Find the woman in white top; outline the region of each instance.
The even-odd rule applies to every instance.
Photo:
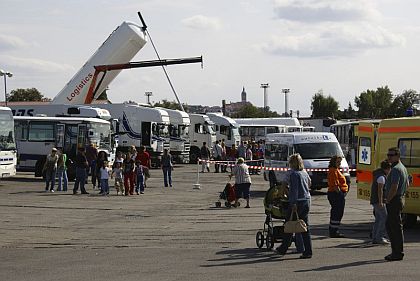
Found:
[[[248,166],[244,163],[244,159],[240,156],[237,161],[237,163],[234,167],[230,176],[230,178],[235,175],[235,183],[236,197],[235,202],[233,206],[236,207],[238,206],[238,201],[241,197],[245,199],[247,203],[245,207],[246,208],[250,208],[249,202],[250,194],[251,178],[248,170]]]

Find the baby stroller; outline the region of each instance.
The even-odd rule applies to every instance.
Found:
[[[233,206],[235,206],[234,203],[236,199],[236,194],[235,185],[230,184],[232,183],[227,183],[223,191],[221,193],[220,191],[219,200],[220,201],[215,202],[215,206],[217,207],[221,207],[222,205],[221,201],[220,200],[225,200],[225,207],[229,208]],[[237,206],[239,206],[239,201],[238,204]]]
[[[271,250],[274,246],[274,244],[282,242],[284,235],[285,211],[288,206],[288,199],[287,195],[288,191],[286,184],[279,184],[281,185],[276,185],[269,188],[266,193],[263,201],[265,210],[266,217],[262,231],[258,231],[256,235],[256,243],[258,248],[262,248],[265,244],[267,249]],[[282,224],[278,225],[275,225],[273,218]]]

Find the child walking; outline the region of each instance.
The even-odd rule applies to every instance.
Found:
[[[122,164],[121,162],[117,162],[116,161],[115,166],[112,172],[111,178],[113,177],[115,178],[114,187],[115,187],[117,191],[117,196],[121,192],[122,195],[124,195],[124,189],[122,173]]]
[[[144,171],[140,161],[137,160],[136,163],[136,167],[135,171],[136,177],[136,186],[135,190],[137,195],[142,194],[144,194]]]
[[[105,161],[102,163],[102,167],[99,170],[100,176],[101,190],[100,194],[103,195],[108,195],[109,193],[109,184],[108,179],[109,181],[109,176],[110,170],[108,166],[107,167],[108,163],[109,162]]]

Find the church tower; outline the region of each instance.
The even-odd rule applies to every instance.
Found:
[[[243,90],[241,94],[241,101],[242,103],[246,103],[247,102],[246,97],[246,92],[244,87],[243,86]]]

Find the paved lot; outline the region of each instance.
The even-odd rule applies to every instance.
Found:
[[[196,165],[186,165],[175,168],[174,189],[163,189],[161,171],[152,169],[152,177],[144,195],[127,197],[115,195],[114,189],[109,197],[94,195],[89,184],[88,190],[92,194],[72,196],[70,191],[66,193],[44,193],[42,181],[33,178],[31,174],[20,173],[16,178],[0,181],[0,280],[229,280],[327,280],[402,280],[420,280],[420,225],[406,231],[406,259],[402,262],[384,262],[383,257],[390,252],[389,246],[373,246],[367,241],[373,214],[367,202],[355,199],[355,188],[348,194],[343,229],[348,238],[342,239],[328,239],[329,205],[324,192],[319,192],[313,196],[310,219],[312,230],[314,257],[309,260],[299,260],[297,254],[289,254],[280,258],[275,252],[257,249],[255,242],[255,234],[263,225],[265,218],[262,200],[268,184],[259,176],[253,176],[251,209],[239,208],[235,209],[215,208],[214,203],[228,179],[226,174],[205,173],[200,175],[201,190],[192,190],[196,179]]]

